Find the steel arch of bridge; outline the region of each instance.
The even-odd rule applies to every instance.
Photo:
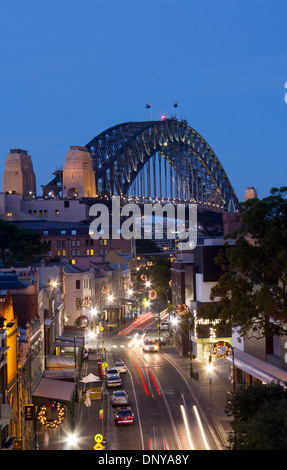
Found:
[[[172,167],[178,179],[178,198],[209,206],[215,206],[223,210],[233,210],[237,208],[238,200],[229,180],[218,158],[205,140],[184,121],[179,121],[173,118],[160,121],[134,122],[125,123],[114,126],[103,132],[91,140],[85,147],[90,151],[96,179],[97,194],[100,196],[127,195],[136,178],[146,164],[157,154],[166,159]]]

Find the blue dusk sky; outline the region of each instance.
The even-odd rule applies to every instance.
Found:
[[[5,159],[11,148],[25,149],[31,155],[36,176],[38,194],[41,195],[41,185],[49,183],[56,168],[64,167],[66,153],[72,145],[84,145],[105,129],[124,122],[149,120],[151,116],[145,105],[152,103],[152,119],[157,120],[164,114],[168,117],[174,112],[173,103],[178,102],[178,118],[186,119],[189,125],[201,134],[213,149],[221,162],[239,199],[243,200],[246,186],[256,186],[259,198],[268,197],[271,187],[287,186],[287,104],[285,100],[287,76],[287,0],[199,0],[10,0],[2,3],[0,19],[0,72],[1,88],[0,156],[1,190]]]

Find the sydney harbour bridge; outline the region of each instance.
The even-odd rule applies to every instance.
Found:
[[[226,211],[234,213],[238,207],[238,200],[226,173],[219,159],[205,139],[184,121],[173,118],[156,121],[130,122],[116,125],[106,130],[95,137],[84,146],[90,153],[95,176],[96,190],[98,199],[110,200],[114,195],[120,196],[124,200],[135,200],[139,203],[150,202],[169,203],[196,203],[201,217],[207,221],[209,217],[215,222]],[[57,170],[54,179],[43,188],[43,196],[47,195],[51,188],[60,195],[62,190],[62,170]]]

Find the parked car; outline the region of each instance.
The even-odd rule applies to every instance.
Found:
[[[126,391],[124,390],[116,390],[118,391],[113,391],[113,393],[111,395],[111,404],[114,406],[128,405],[128,395]]]
[[[113,387],[119,387],[123,384],[122,383],[121,379],[119,375],[109,375],[107,378],[107,386],[108,388]]]
[[[135,420],[134,419],[134,413],[129,406],[125,408],[118,408],[114,415],[114,420],[116,425],[133,424],[134,424]]]
[[[125,364],[121,361],[122,362],[116,362],[115,364],[115,368],[120,374],[122,373],[126,373],[127,371]]]
[[[106,369],[105,376],[106,374],[106,378],[109,378],[107,377],[114,375],[118,375],[119,377],[119,373],[118,370],[114,367],[112,368]]]

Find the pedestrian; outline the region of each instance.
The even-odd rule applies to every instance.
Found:
[[[46,450],[47,448],[48,450],[49,444],[49,433],[47,430],[44,435],[43,443]]]
[[[84,349],[83,352],[83,359],[86,360],[88,359],[88,353],[86,349]]]

